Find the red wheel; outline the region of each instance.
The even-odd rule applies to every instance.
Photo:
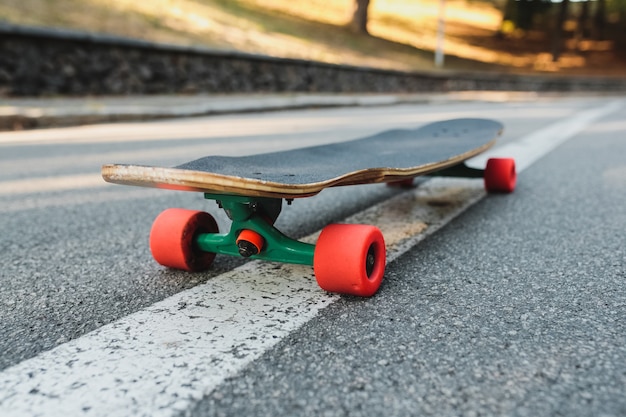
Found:
[[[379,288],[383,278],[386,260],[386,253],[384,240],[381,231],[374,226],[362,225],[334,224],[324,228],[317,242],[314,255],[314,270],[317,282],[321,288],[327,291],[366,297],[372,296]]]
[[[488,160],[484,174],[485,189],[491,193],[510,193],[514,191],[517,177],[514,158],[492,158]]]
[[[160,264],[167,267],[189,271],[201,271],[207,269],[216,257],[214,253],[200,251],[194,244],[194,237],[199,233],[218,233],[218,227],[214,218],[209,213],[183,209],[173,208],[164,211],[154,220],[150,235],[150,249],[155,260]]]

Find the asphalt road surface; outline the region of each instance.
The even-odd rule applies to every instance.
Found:
[[[568,97],[510,102],[483,102],[291,111],[144,123],[107,125],[0,134],[0,415],[213,416],[269,415],[278,416],[396,416],[419,415],[454,416],[508,415],[625,416],[626,412],[626,99],[618,97]],[[151,261],[147,241],[152,220],[165,208],[176,206],[211,210],[223,229],[227,219],[198,194],[107,185],[98,176],[103,162],[174,165],[208,154],[241,155],[352,139],[390,128],[409,127],[455,117],[496,118],[506,126],[501,147],[521,162],[517,188],[512,195],[484,196],[477,181],[422,180],[415,189],[403,190],[377,185],[334,189],[284,208],[277,226],[298,239],[313,234],[329,222],[369,220],[387,230],[402,226],[402,238],[384,235],[392,244],[385,280],[377,296],[367,299],[329,295],[316,288],[310,267],[285,267],[218,256],[210,272],[191,274],[167,270]],[[391,213],[411,213],[394,227]]]

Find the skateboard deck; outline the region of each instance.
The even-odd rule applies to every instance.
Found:
[[[484,169],[468,168],[463,162],[491,147],[503,129],[499,122],[482,119],[456,119],[429,124],[413,130],[392,130],[352,141],[242,157],[208,156],[171,168],[134,165],[104,165],[101,173],[107,182],[179,190],[203,192],[206,199],[216,200],[232,222],[228,232],[220,233],[214,217],[206,212],[176,208],[163,211],[154,221],[150,235],[150,248],[155,261],[167,267],[192,271],[201,271],[209,267],[216,254],[220,254],[313,266],[315,277],[320,287],[327,291],[360,296],[371,296],[378,290],[384,275],[386,252],[382,232],[373,225],[333,224],[324,227],[315,245],[292,239],[282,234],[274,225],[282,209],[282,201],[314,195],[328,187],[384,182],[404,182],[420,175],[483,177],[488,192],[513,192],[516,177],[514,160],[507,158],[490,159]]]
[[[104,165],[101,172],[105,180],[114,183],[179,190],[264,197],[293,198],[312,196],[329,187],[382,182],[392,182],[427,174],[459,164],[491,147],[502,130],[502,125],[495,121],[483,119],[457,119],[433,123],[416,129],[399,129],[386,131],[364,138],[345,142],[256,155],[236,157],[222,156],[208,156],[171,168],[135,165]]]

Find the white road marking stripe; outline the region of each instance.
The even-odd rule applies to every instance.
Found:
[[[46,209],[73,206],[97,202],[101,203],[109,203],[115,201],[125,201],[142,199],[163,197],[162,190],[154,189],[144,189],[139,192],[137,192],[131,188],[116,187],[111,185],[110,189],[95,188],[77,193],[64,193],[56,195],[44,195],[38,194],[14,199],[8,198],[0,202],[0,214],[19,212],[26,210],[40,209]]]
[[[86,415],[91,416],[171,416],[185,410],[196,401],[210,392],[226,378],[235,374],[288,334],[316,316],[320,310],[337,300],[338,296],[325,294],[317,287],[310,267],[251,262],[201,285],[173,296],[136,313],[3,371],[0,375],[0,411],[3,415],[28,416]],[[375,223],[382,229],[388,245],[390,260],[396,259],[424,237],[434,232],[481,198],[484,194],[480,180],[433,179],[411,192],[402,194],[346,220],[352,223]],[[533,151],[518,155],[514,153],[507,155],[516,158],[522,170],[542,155]],[[551,138],[534,135],[533,142],[523,137],[522,142],[532,146]],[[621,106],[605,107],[601,115],[607,115]],[[600,117],[600,112],[586,119],[588,124]],[[544,153],[554,147],[542,147]],[[552,136],[553,132],[548,130],[543,133]]]
[[[584,129],[595,121],[622,108],[624,101],[616,100],[600,107],[578,112],[567,118],[536,131],[515,142],[494,148],[467,161],[467,165],[476,168],[484,168],[488,159],[494,157],[507,157],[512,155],[515,157],[517,170],[521,172],[537,160]]]
[[[44,193],[52,192],[101,187],[108,186],[100,174],[78,174],[76,175],[58,176],[52,177],[32,178],[17,180],[13,180],[0,182],[0,196],[25,194],[46,192]]]

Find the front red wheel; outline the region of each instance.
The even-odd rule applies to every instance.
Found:
[[[194,239],[199,233],[218,233],[218,227],[216,221],[210,214],[204,212],[175,208],[163,211],[155,220],[150,233],[150,249],[155,260],[160,264],[167,267],[189,271],[201,271],[207,269],[215,259],[215,254],[201,251],[195,244]]]
[[[380,230],[374,226],[335,224],[324,228],[317,242],[314,255],[314,272],[319,286],[326,291],[359,296],[368,297],[376,293],[382,282],[386,261],[386,251],[383,236]]]
[[[514,191],[516,184],[517,176],[514,158],[490,158],[487,163],[484,174],[484,182],[486,191],[492,193],[510,193]]]

